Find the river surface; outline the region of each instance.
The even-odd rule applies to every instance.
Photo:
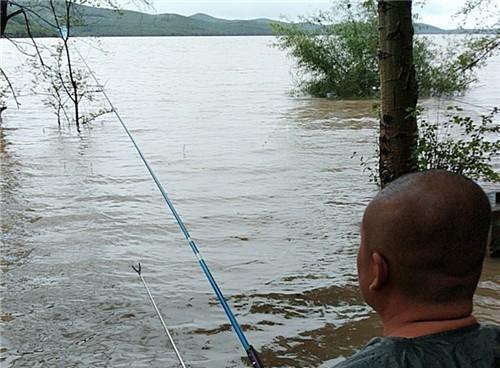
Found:
[[[174,202],[250,340],[268,367],[329,367],[381,332],[379,320],[361,300],[356,283],[355,259],[362,211],[377,189],[360,167],[360,156],[372,158],[377,126],[370,101],[336,101],[292,96],[291,62],[281,50],[271,47],[271,37],[103,38],[104,54],[89,46],[86,38],[77,43],[102,82]],[[73,129],[58,129],[55,118],[35,96],[21,95],[22,109],[8,108],[0,131],[2,236],[1,273],[2,309],[0,359],[2,367],[177,367],[175,357],[144,289],[130,265],[141,262],[144,276],[189,367],[248,367],[241,348],[195,259],[136,152],[114,116],[108,113],[78,135]],[[478,86],[459,99],[467,112],[475,116],[500,103],[500,57],[496,57],[480,74]],[[500,323],[500,260],[487,259],[476,299],[476,314],[480,320]],[[14,69],[22,58],[6,40],[0,40],[2,65],[17,82],[30,77]],[[446,101],[425,101],[429,116],[439,116]]]

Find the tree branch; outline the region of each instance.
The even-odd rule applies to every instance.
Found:
[[[17,108],[21,105],[17,98],[17,96],[12,84],[9,79],[7,75],[1,67],[0,69],[0,74],[2,74],[5,79],[7,83],[15,101]]]

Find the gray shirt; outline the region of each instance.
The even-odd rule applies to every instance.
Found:
[[[364,349],[334,367],[337,368],[377,368],[381,367],[394,368],[500,368],[500,326],[476,324],[472,326],[454,330],[412,338],[391,337],[377,338],[372,339]]]

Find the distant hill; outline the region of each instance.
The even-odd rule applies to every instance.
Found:
[[[78,6],[77,10],[85,25],[71,28],[74,36],[212,36],[245,35],[272,35],[271,20],[267,19],[245,20],[232,20],[220,19],[204,14],[197,14],[190,16],[184,16],[176,14],[149,14],[132,11],[117,11],[109,9]],[[27,36],[22,16],[14,16],[7,25],[6,33],[13,37],[23,37]],[[30,15],[30,21],[32,25],[32,33],[38,37],[57,36],[57,32],[43,24],[37,17]],[[38,13],[42,17],[47,17],[46,11],[42,10]]]
[[[416,34],[440,34],[449,33],[449,31],[444,30],[438,27],[423,23],[415,23],[414,26],[414,30]]]
[[[83,20],[84,25],[72,28],[72,35],[77,36],[210,36],[273,35],[271,24],[277,22],[272,20],[263,18],[250,20],[231,20],[216,18],[209,15],[200,13],[189,16],[184,16],[176,14],[149,14],[133,11],[116,11],[111,9],[97,8],[85,6],[76,6],[76,10]],[[56,30],[46,27],[35,15],[30,15],[33,35],[37,37],[48,37],[57,36]],[[22,16],[16,16],[9,21],[6,31],[11,37],[23,37],[27,36]],[[468,30],[446,30],[423,23],[415,23],[415,30],[416,34],[437,34],[466,32]],[[42,9],[37,13],[42,17],[47,17],[47,10]]]

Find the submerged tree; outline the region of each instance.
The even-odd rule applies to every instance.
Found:
[[[23,16],[26,29],[31,41],[31,47],[35,50],[36,58],[31,55],[21,46],[16,46],[19,50],[32,57],[28,58],[29,71],[33,74],[34,85],[32,89],[35,93],[42,89],[46,105],[51,106],[57,117],[59,127],[61,124],[61,115],[69,122],[74,122],[79,133],[82,123],[90,121],[89,117],[81,112],[82,103],[84,96],[89,94],[91,90],[84,88],[85,73],[75,66],[70,46],[70,39],[73,25],[79,21],[78,15],[74,9],[75,0],[47,0],[43,2],[37,1],[24,2],[20,4],[14,1],[2,0],[2,9],[7,9],[7,5],[17,9],[4,18],[2,35],[10,39],[6,31],[6,21],[18,16]],[[52,46],[40,46],[31,33],[32,24],[36,24],[37,28],[44,27],[48,28],[55,34],[59,36],[58,41]],[[100,109],[90,113],[96,117],[103,114],[108,110]],[[14,44],[18,44],[18,40],[11,40]]]
[[[328,94],[340,98],[377,97],[379,84],[377,59],[378,41],[378,29],[377,8],[375,0],[356,1],[344,0],[335,0],[331,11],[321,13],[314,17],[304,19],[298,23],[275,23],[274,28],[278,38],[277,45],[290,53],[297,63],[301,81],[300,87],[302,91],[313,96],[324,97]],[[476,80],[476,71],[498,48],[499,37],[494,27],[480,37],[474,36],[464,43],[459,40],[448,40],[449,46],[444,48],[435,44],[425,37],[414,38],[414,63],[421,97],[461,94]],[[489,0],[474,0],[474,2],[484,3]]]
[[[374,2],[352,5],[345,1],[338,1],[334,4],[335,12],[322,12],[313,18],[304,19],[299,23],[273,23],[274,32],[278,35],[277,44],[281,49],[287,50],[296,61],[300,73],[302,73],[300,86],[303,91],[314,96],[325,97],[328,93],[338,97],[364,97],[373,95],[378,88],[377,50],[378,46],[377,21]]]
[[[75,55],[76,47],[72,41],[73,29],[84,24],[86,20],[85,14],[88,7],[99,7],[104,6],[119,10],[118,2],[114,0],[28,0],[20,2],[12,0],[0,0],[1,36],[11,41],[17,48],[21,52],[28,56],[29,71],[33,74],[34,85],[32,91],[44,96],[45,105],[52,107],[60,127],[62,118],[70,124],[74,123],[79,133],[82,126],[111,110],[97,107],[90,108],[86,113],[82,113],[82,106],[89,106],[96,98],[96,94],[101,91],[101,87],[92,84],[85,69],[79,67],[75,61]],[[22,16],[24,26],[30,41],[26,47],[26,42],[21,43],[9,36],[8,23]],[[48,33],[58,38],[51,46],[41,45],[35,39],[36,32],[44,34]],[[16,98],[16,94],[11,81],[3,70],[0,71],[6,84],[10,87],[11,94]],[[136,0],[137,3],[150,4],[150,0]]]

